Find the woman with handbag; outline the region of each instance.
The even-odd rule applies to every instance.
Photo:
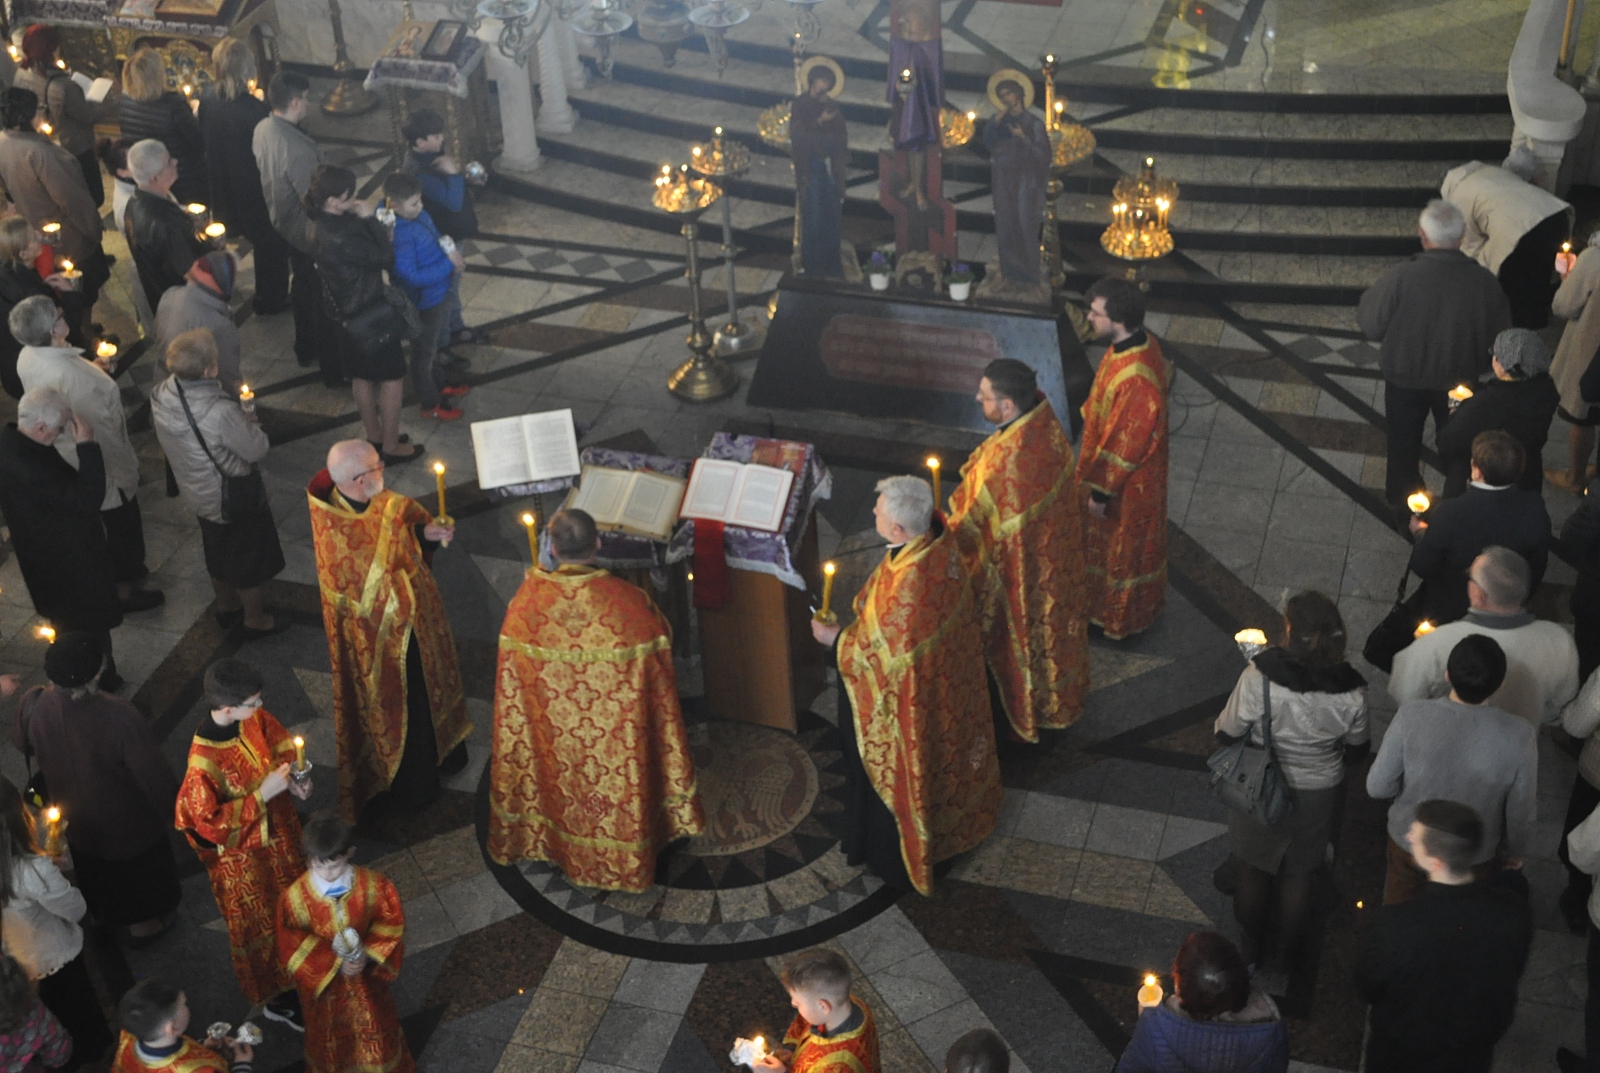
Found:
[[[245,413],[218,381],[218,350],[210,328],[197,328],[178,334],[168,346],[164,361],[171,376],[156,386],[151,395],[152,421],[186,506],[197,515],[202,534],[205,562],[216,593],[216,617],[224,628],[239,626],[246,639],[265,637],[284,629],[264,609],[263,584],[284,569],[285,562],[257,463],[265,458],[270,445],[253,412]]]
[[[1257,968],[1260,987],[1281,995],[1312,908],[1312,876],[1324,863],[1342,801],[1345,765],[1363,757],[1370,748],[1365,679],[1345,660],[1345,627],[1336,604],[1325,595],[1312,591],[1293,596],[1286,606],[1283,639],[1255,656],[1240,677],[1214,728],[1219,739],[1231,744],[1247,738],[1246,748],[1264,748],[1276,766],[1293,804],[1288,816],[1271,825],[1234,807],[1228,816],[1232,855],[1239,863],[1233,908],[1242,930],[1244,959]]]
[[[314,169],[303,203],[312,222],[316,264],[323,283],[323,305],[339,329],[338,349],[370,442],[380,451],[383,463],[390,465],[412,461],[423,454],[420,445],[403,445],[398,431],[406,367],[402,341],[414,337],[421,325],[416,312],[402,292],[385,284],[384,272],[394,270],[394,253],[387,228],[374,217],[374,205],[356,198],[356,180],[351,170],[322,164]]]

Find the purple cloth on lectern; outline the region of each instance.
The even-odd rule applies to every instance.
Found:
[[[921,42],[911,42],[891,37],[886,100],[892,104],[899,99],[897,85],[900,72],[909,66],[916,75],[915,89],[901,110],[893,134],[894,145],[897,150],[909,150],[936,144],[940,141],[940,116],[944,99],[942,63],[942,45],[939,39]]]

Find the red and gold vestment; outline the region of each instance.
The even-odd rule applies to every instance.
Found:
[[[188,1037],[181,1038],[181,1045],[176,1053],[148,1063],[138,1054],[136,1037],[122,1030],[110,1073],[228,1073],[231,1064],[223,1056]]]
[[[933,864],[979,845],[993,829],[1003,800],[976,605],[955,538],[924,533],[880,561],[853,601],[857,620],[843,630],[837,644],[838,669],[852,705],[861,759],[874,790],[896,818],[905,870],[919,892],[931,894]]]
[[[1087,608],[1082,541],[1082,508],[1073,477],[1073,456],[1070,442],[1048,401],[1041,396],[1032,409],[986,439],[968,458],[950,502],[951,521],[977,595],[987,663],[995,676],[1011,727],[1023,739],[1036,742],[1038,728],[1063,729],[1080,717],[1088,688]]]
[[[508,609],[499,646],[490,788],[489,854],[500,863],[531,859],[551,861],[575,884],[612,890],[643,891],[654,883],[657,853],[670,841],[700,833],[704,826],[693,763],[678,699],[668,624],[643,591],[597,567],[564,565],[557,571],[530,570]]]
[[[333,898],[319,894],[308,871],[285,891],[278,904],[277,953],[299,991],[305,1023],[304,1051],[308,1073],[412,1073],[416,1065],[404,1039],[390,985],[400,972],[403,954],[404,915],[399,894],[387,877],[364,868],[351,868],[349,892]],[[342,958],[333,950],[332,938],[348,927],[355,930],[369,959],[362,973],[352,977],[341,973]]]
[[[373,497],[362,512],[355,509],[338,493],[325,469],[310,482],[308,496],[324,622],[329,641],[337,745],[340,811],[352,823],[365,802],[391,785],[404,753],[407,723],[406,651],[414,634],[418,645],[435,731],[438,758],[447,756],[470,732],[455,645],[436,582],[424,558],[414,527],[432,520],[426,511],[412,499],[386,490]]]
[[[228,928],[232,962],[243,993],[253,1003],[261,1004],[292,986],[277,957],[275,947],[275,916],[279,895],[307,869],[301,847],[301,824],[287,792],[264,804],[258,788],[268,774],[297,755],[290,736],[272,715],[259,709],[238,725],[238,736],[220,741],[196,735],[191,745],[186,772],[177,798],[175,821],[208,871],[214,895]]]
[[[787,1073],[822,1073],[829,1070],[838,1073],[880,1073],[879,1039],[871,1008],[852,994],[851,1000],[864,1014],[863,1022],[855,1029],[826,1037],[817,1035],[804,1017],[796,1016],[785,1035],[782,1045],[794,1051]]]
[[[1167,368],[1158,343],[1146,334],[1140,342],[1121,350],[1110,346],[1101,362],[1083,410],[1085,422],[1076,475],[1085,498],[1093,491],[1111,496],[1105,520],[1088,516],[1084,521],[1089,616],[1112,640],[1138,633],[1152,624],[1164,604],[1167,570],[1166,544],[1168,464]]]

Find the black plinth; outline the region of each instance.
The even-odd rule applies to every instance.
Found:
[[[827,409],[889,419],[912,419],[985,433],[991,431],[974,396],[985,364],[998,357],[1016,358],[1034,369],[1043,392],[1076,439],[1083,423],[1080,412],[1094,375],[1075,333],[1048,310],[992,303],[954,302],[944,298],[869,291],[866,287],[789,277],[781,283],[778,307],[747,395],[750,405],[784,409]]]

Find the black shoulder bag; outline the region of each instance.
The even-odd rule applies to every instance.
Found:
[[[257,467],[252,465],[249,473],[237,477],[228,475],[218,463],[208,446],[197,423],[178,378],[174,375],[172,382],[178,394],[189,424],[202,450],[221,478],[221,513],[225,524],[267,514],[269,506],[264,482]]]

